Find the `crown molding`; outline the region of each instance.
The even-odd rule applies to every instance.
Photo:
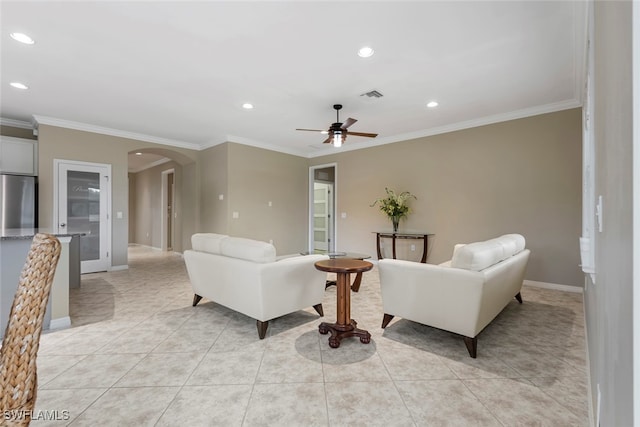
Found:
[[[375,141],[352,144],[345,144],[341,147],[340,152],[359,150],[402,141],[406,141],[431,136],[477,127],[529,117],[575,108],[583,106],[578,100],[570,100],[560,102],[494,115],[466,121],[459,122],[448,125],[427,129],[415,132],[406,133],[380,139]],[[327,148],[308,154],[307,157],[312,158],[335,154],[335,149]]]
[[[293,149],[287,147],[283,147],[270,144],[238,136],[232,135],[227,135],[227,142],[231,142],[241,144],[278,152],[295,156],[308,158],[308,154],[306,151]]]
[[[78,122],[38,115],[34,115],[34,120],[38,125],[42,124],[47,125],[77,130],[107,135],[124,138],[149,142],[157,144],[165,145],[201,151],[202,146],[198,144],[186,142],[143,134],[104,127]]]
[[[24,121],[4,118],[0,117],[0,125],[4,126],[8,126],[25,129],[34,129],[34,127],[33,123]]]

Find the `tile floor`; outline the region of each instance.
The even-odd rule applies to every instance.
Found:
[[[479,335],[477,360],[469,358],[462,338],[396,317],[384,331],[380,328],[382,313],[377,269],[365,273],[361,291],[352,295],[352,317],[373,335],[370,345],[361,344],[357,338],[345,339],[339,349],[330,349],[326,336],[316,332],[320,319],[312,308],[271,321],[265,340],[258,339],[255,321],[204,299],[195,309],[182,257],[131,246],[129,270],[83,275],[81,287],[71,292],[71,329],[43,333],[38,359],[39,383],[36,413],[57,414],[58,421],[35,420],[31,425],[114,426],[450,426],[589,426],[582,295],[529,287],[523,287],[523,306],[514,301]],[[325,320],[335,321],[335,287],[330,287],[324,300]]]

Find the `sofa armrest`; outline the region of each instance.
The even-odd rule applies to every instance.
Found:
[[[263,304],[263,318],[269,319],[307,307],[322,303],[325,287],[327,273],[316,269],[314,263],[329,258],[324,255],[307,255],[305,256],[296,256],[285,258],[273,263],[261,264],[260,271],[259,290]]]
[[[470,337],[475,337],[477,323],[484,285],[484,275],[479,272],[400,260],[382,259],[378,265],[384,312],[391,315],[398,316],[414,321]]]

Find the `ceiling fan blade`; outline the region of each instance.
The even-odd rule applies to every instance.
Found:
[[[357,120],[352,118],[348,118],[343,124],[341,127],[341,129],[346,129],[350,126],[357,122]]]
[[[311,129],[296,129],[294,130],[301,131],[308,131],[319,132],[323,132],[323,130]]]
[[[326,143],[330,143],[332,140],[332,136],[329,136],[324,142],[323,140],[323,144]]]
[[[365,137],[369,137],[373,138],[377,136],[379,134],[373,133],[354,132],[350,132],[347,134],[352,135]]]

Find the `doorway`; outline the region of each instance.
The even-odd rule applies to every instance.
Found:
[[[316,253],[328,253],[336,251],[336,230],[335,224],[336,201],[337,201],[336,192],[337,163],[324,165],[312,166],[309,171],[309,252]]]
[[[172,251],[174,246],[175,232],[175,220],[176,216],[175,203],[175,169],[169,169],[161,173],[162,179],[162,205],[163,213],[161,221],[161,249],[164,251]]]
[[[109,254],[111,242],[110,234],[111,226],[110,220],[111,190],[110,178],[112,165],[54,159],[54,217],[53,221],[54,227],[59,234],[80,234],[80,266],[82,274],[102,271],[106,271],[110,268]]]

